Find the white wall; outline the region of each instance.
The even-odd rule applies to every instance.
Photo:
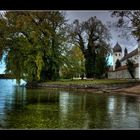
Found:
[[[138,63],[138,55],[136,55],[130,58],[129,59],[129,60],[133,60],[135,64]],[[126,65],[127,60],[125,60],[121,62],[122,67],[123,66]]]
[[[108,79],[131,79],[131,75],[129,73],[127,69],[123,70],[117,71],[114,71],[108,72]],[[139,78],[139,67],[136,67],[135,70],[135,78]]]
[[[114,53],[113,54],[113,70],[115,70],[115,68],[116,60],[119,59],[119,61],[122,57],[122,53],[120,52],[116,52]]]

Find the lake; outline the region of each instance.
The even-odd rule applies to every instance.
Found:
[[[140,128],[140,97],[136,97],[123,95],[91,93],[86,93],[86,91],[81,92],[77,90],[55,89],[27,89],[23,87],[19,87],[15,86],[15,80],[0,80],[0,128],[3,129],[121,129],[131,129]]]

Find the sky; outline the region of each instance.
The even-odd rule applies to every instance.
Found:
[[[107,22],[115,22],[116,20],[116,18],[113,18],[109,15],[111,15],[111,11],[99,10],[91,10],[93,11],[86,10],[82,11],[84,10],[78,10],[76,11],[72,10],[70,11],[66,11],[67,18],[69,19],[69,23],[72,23],[75,19],[79,19],[79,21],[83,21],[87,20],[91,17],[97,16],[96,17],[99,19],[106,25],[107,25]],[[111,47],[113,48],[117,42],[121,45],[122,49],[124,50],[125,46],[128,50],[128,52],[130,52],[136,48],[137,47],[137,43],[135,39],[134,38],[130,38],[128,41],[125,37],[123,38],[124,37],[119,37],[120,33],[121,32],[116,31],[116,30],[112,28],[110,29],[111,37],[112,37],[110,41]],[[109,63],[112,64],[112,56],[110,56],[109,59]]]
[[[94,10],[90,11],[86,10],[82,11],[78,10],[76,11],[72,10],[70,11],[66,11],[67,18],[69,19],[69,23],[73,22],[75,19],[79,19],[79,21],[83,21],[87,20],[91,17],[94,16],[92,17],[96,16],[99,19],[105,24],[107,25],[107,22],[112,21],[110,22],[115,22],[116,20],[116,19],[111,17],[111,15],[110,17],[111,13],[110,11],[100,10]],[[137,44],[138,43],[134,40],[136,39],[131,38],[133,39],[125,40],[127,39],[120,37],[122,38],[118,37],[119,33],[120,32],[115,31],[115,29],[111,29],[110,32],[112,37],[111,42],[112,45],[110,46],[112,47],[118,42],[122,47],[123,48],[127,47],[129,51],[133,50],[133,46],[136,46]]]
[[[99,19],[105,24],[107,24],[108,21],[112,21],[115,22],[115,18],[113,18],[110,16],[111,12],[102,10],[91,10],[93,11],[86,10],[82,11],[84,10],[73,10],[69,11],[64,11],[66,12],[66,16],[68,20],[68,23],[72,23],[75,19],[79,19],[79,21],[83,21],[87,20],[91,17],[94,16],[92,17],[96,16]],[[131,38],[133,39],[126,40],[126,39],[122,37],[118,37],[119,33],[120,32],[118,32],[113,29],[110,30],[110,31],[112,38],[110,42],[111,44],[112,49],[117,42],[121,45],[122,49],[124,49],[125,47],[128,49],[128,53],[129,52],[133,50],[137,47],[137,43],[135,39]],[[5,68],[3,67],[5,67],[4,63],[1,63],[0,61],[0,73],[4,73],[3,72]],[[109,59],[109,63],[112,64],[112,56],[110,56]]]

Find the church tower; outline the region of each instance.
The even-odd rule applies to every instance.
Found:
[[[113,49],[113,72],[115,69],[115,67],[117,59],[120,60],[122,57],[122,49],[118,42],[117,42]]]
[[[124,55],[125,57],[128,53],[128,51],[126,47],[124,50]]]

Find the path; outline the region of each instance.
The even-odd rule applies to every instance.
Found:
[[[129,94],[133,95],[131,94],[139,95],[140,97],[140,84],[132,87],[124,88],[123,88],[115,90],[113,91],[118,92],[123,92]]]

